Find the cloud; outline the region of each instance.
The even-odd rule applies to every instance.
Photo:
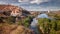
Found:
[[[5,2],[0,1],[0,4],[4,4]]]
[[[29,2],[29,0],[18,0],[18,2]]]
[[[18,0],[0,0],[1,3],[1,1],[4,2],[18,2]]]
[[[23,2],[28,3],[35,4],[33,3],[39,4],[43,2],[48,2],[50,0],[0,0],[0,1],[7,2],[22,2],[25,3]]]
[[[35,4],[39,4],[43,2],[47,2],[51,0],[18,0],[18,2],[27,2],[32,4],[37,3]]]
[[[32,0],[34,1],[29,2],[33,4],[34,3],[35,3],[39,4],[43,2],[47,2],[51,0]]]

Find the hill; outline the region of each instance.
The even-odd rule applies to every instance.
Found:
[[[22,10],[24,10],[20,7],[11,5],[0,5],[0,14],[5,15],[11,15],[11,13],[15,14],[19,13],[19,15],[22,14]]]

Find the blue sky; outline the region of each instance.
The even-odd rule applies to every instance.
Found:
[[[10,4],[18,6],[30,11],[33,11],[31,10],[36,11],[41,11],[54,10],[60,10],[60,0],[0,0],[0,4]]]

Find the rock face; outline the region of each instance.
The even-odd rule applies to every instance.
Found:
[[[5,25],[1,27],[0,28],[0,34],[34,34],[34,32],[33,31],[29,29],[24,27],[24,26],[12,25]]]
[[[19,15],[19,17],[22,13],[22,8],[17,6],[9,5],[0,5],[0,15],[2,12],[3,15],[7,15],[15,16]],[[15,14],[16,15],[14,15],[14,14]]]
[[[0,16],[4,16],[2,15],[9,16],[21,16],[21,15],[25,16],[30,14],[30,12],[21,8],[21,7],[10,5],[0,5]]]

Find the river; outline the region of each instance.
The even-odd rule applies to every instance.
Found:
[[[30,29],[32,29],[35,33],[36,34],[40,34],[39,30],[38,32],[38,27],[37,26],[38,22],[37,18],[49,18],[47,14],[43,13],[44,14],[40,14],[36,17],[32,19],[34,20],[31,22]]]

